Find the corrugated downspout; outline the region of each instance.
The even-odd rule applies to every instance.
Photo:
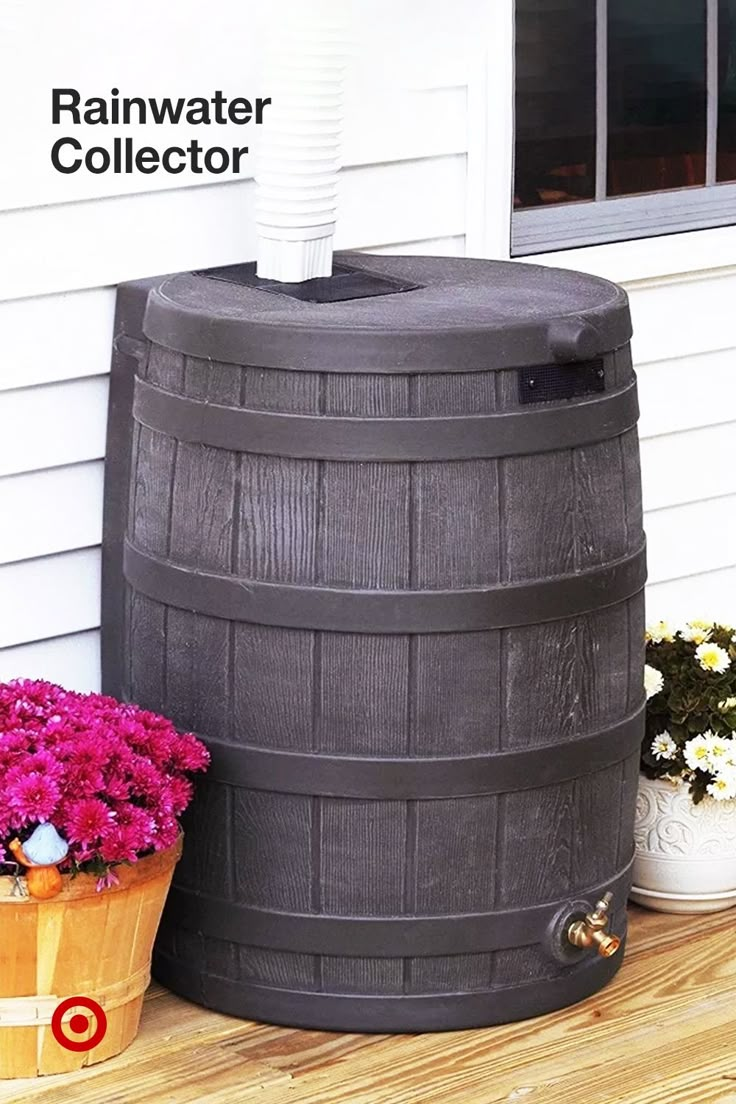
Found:
[[[258,251],[257,276],[292,283],[331,275],[344,107],[344,78],[348,51],[347,4],[342,0],[290,0],[272,7],[268,21],[268,36],[264,68],[264,87],[272,99],[256,165]]]

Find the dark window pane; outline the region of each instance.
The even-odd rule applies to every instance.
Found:
[[[531,207],[594,198],[595,186],[595,0],[516,0],[516,94],[515,207]]]
[[[706,116],[706,0],[609,0],[608,99],[609,132],[608,141],[608,195],[618,195],[667,190],[705,183]]]
[[[736,181],[736,0],[720,0],[719,13],[719,97],[717,163],[717,181]]]

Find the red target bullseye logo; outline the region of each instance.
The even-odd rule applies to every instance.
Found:
[[[98,1002],[83,996],[65,998],[56,1008],[52,1016],[51,1027],[54,1038],[62,1047],[70,1051],[81,1052],[89,1051],[101,1042],[107,1032],[107,1016]],[[65,1032],[65,1028],[78,1036],[89,1030],[90,1018],[81,1013],[75,1013],[66,1025],[62,1023],[63,1017],[71,1008],[85,1008],[93,1015],[97,1025],[91,1036],[83,1040],[69,1038]]]

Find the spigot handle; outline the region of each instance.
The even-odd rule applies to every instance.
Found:
[[[596,903],[595,908],[582,919],[573,922],[568,928],[567,935],[569,942],[580,948],[595,948],[602,957],[609,957],[616,953],[619,948],[621,942],[620,938],[612,933],[606,931],[609,919],[609,909],[614,895],[609,891]]]
[[[593,912],[588,916],[589,922],[596,923],[605,922],[608,916],[609,910],[613,897],[612,892],[608,891],[596,904]]]

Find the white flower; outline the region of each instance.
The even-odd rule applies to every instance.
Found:
[[[733,751],[732,742],[716,735],[711,732],[704,734],[708,745],[708,768],[715,772],[719,771],[722,767],[728,763],[729,757]]]
[[[736,774],[731,772],[717,774],[713,780],[706,788],[708,794],[717,800],[728,800],[736,797]]]
[[[662,690],[664,685],[664,681],[662,673],[655,668],[647,664],[644,671],[644,685],[647,700],[654,696]]]
[[[701,620],[694,620],[686,623],[684,627],[679,630],[679,634],[682,639],[689,642],[693,642],[699,645],[709,640],[714,623]]]
[[[656,644],[663,641],[670,642],[674,641],[674,633],[672,628],[664,619],[646,627],[646,640]]]
[[[677,745],[668,732],[664,732],[653,739],[651,746],[651,751],[654,757],[659,760],[663,759],[668,760],[675,758],[677,751]]]
[[[726,651],[716,644],[708,643],[702,643],[696,648],[695,655],[701,668],[706,671],[722,674],[729,668],[731,661]]]
[[[725,768],[736,768],[736,740],[733,735],[725,740],[727,750],[722,762]]]
[[[692,769],[708,770],[710,761],[709,738],[714,735],[710,731],[704,734],[695,736],[686,742],[683,753],[686,764]]]
[[[726,713],[736,709],[736,697],[729,697],[718,703],[718,709],[722,712]]]

